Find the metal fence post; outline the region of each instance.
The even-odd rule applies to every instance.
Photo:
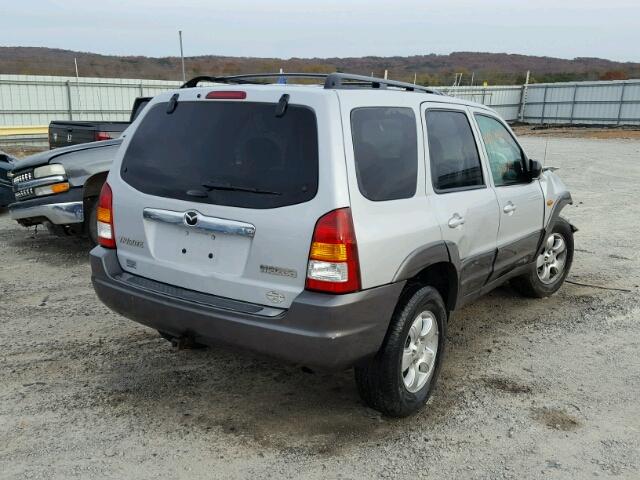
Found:
[[[570,119],[569,124],[571,125],[573,124],[574,112],[575,105],[578,87],[578,84],[575,84],[574,87],[573,95],[571,105],[570,115]]]
[[[69,120],[73,120],[72,100],[71,97],[70,83],[68,79],[65,83],[66,85],[67,96],[68,106],[68,110]]]
[[[526,105],[528,91],[528,87],[530,78],[530,72],[528,69],[526,76],[525,82],[522,87],[520,103],[519,120],[520,122],[524,122],[524,116]]]
[[[547,96],[548,86],[545,86],[544,91],[543,102],[543,106],[541,115],[541,119],[540,124],[544,124],[545,114],[546,104],[547,100]]]
[[[620,125],[622,110],[624,98],[626,83],[623,83],[622,86],[618,111],[616,125]]]
[[[139,88],[140,97],[143,97],[144,96],[143,89],[143,83],[141,82],[140,81]]]

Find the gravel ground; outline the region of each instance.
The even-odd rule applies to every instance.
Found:
[[[0,222],[0,478],[227,478],[391,478],[530,479],[640,478],[640,335],[638,294],[640,282],[640,216],[637,205],[640,180],[640,141],[526,137],[522,139],[532,156],[558,166],[577,203],[564,212],[580,229],[571,280],[583,283],[631,290],[627,292],[567,284],[549,300],[524,299],[505,286],[455,314],[449,326],[447,356],[436,392],[425,409],[415,417],[389,421],[360,403],[349,371],[341,374],[307,373],[300,368],[231,349],[176,350],[154,332],[112,313],[97,300],[91,287],[87,244],[21,228],[3,213]]]

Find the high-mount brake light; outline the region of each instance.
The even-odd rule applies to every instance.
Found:
[[[101,190],[98,202],[97,211],[97,232],[98,242],[101,246],[112,249],[116,248],[115,235],[113,220],[113,198],[112,191],[108,183],[105,182]]]
[[[241,100],[246,98],[246,91],[238,91],[220,90],[218,91],[213,91],[209,92],[206,96],[207,99],[225,99],[229,100],[230,99]]]
[[[305,289],[328,293],[341,294],[354,292],[361,289],[359,264],[356,238],[350,208],[342,208],[328,213],[320,218],[316,223],[309,255],[306,283]]]

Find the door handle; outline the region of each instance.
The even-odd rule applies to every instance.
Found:
[[[457,228],[457,227],[462,225],[465,223],[465,219],[458,214],[459,213],[454,213],[454,215],[450,218],[448,222],[448,226],[451,228]]]
[[[517,208],[512,202],[508,202],[507,205],[504,206],[503,211],[505,214],[509,215],[515,212],[516,208]]]

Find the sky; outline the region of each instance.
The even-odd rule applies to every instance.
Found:
[[[404,56],[430,53],[445,54],[455,51],[503,52],[568,58],[581,57],[598,57],[621,61],[640,61],[640,0],[537,0],[533,1],[503,0],[385,0],[314,0],[234,0],[98,0],[0,0],[0,46],[39,46],[118,55],[179,56],[178,30],[183,29],[185,55],[215,55],[289,58],[294,57]]]

